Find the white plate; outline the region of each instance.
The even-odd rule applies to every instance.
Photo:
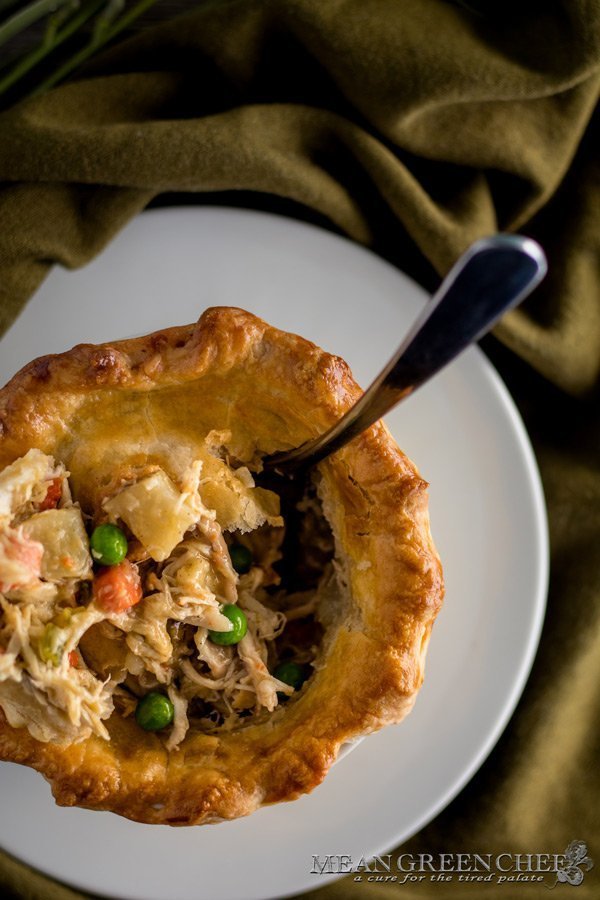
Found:
[[[63,881],[98,894],[143,900],[263,900],[322,886],[328,877],[311,874],[312,855],[348,854],[356,858],[386,852],[430,821],[468,781],[494,745],[518,701],[536,651],[544,612],[548,566],[545,510],[538,473],[522,421],[498,376],[479,349],[471,349],[454,365],[387,418],[398,441],[429,481],[432,530],[445,568],[447,598],[431,639],[425,684],[412,715],[403,723],[368,738],[330,772],[323,785],[298,801],[265,809],[246,819],[217,826],[181,829],[135,824],[111,814],[55,807],[45,780],[32,771],[9,763],[0,764],[0,845],[20,859]],[[93,263],[76,273],[55,269],[0,344],[0,384],[34,356],[60,351],[80,341],[98,342],[192,321],[209,305],[240,305],[282,328],[307,336],[349,362],[359,382],[367,384],[394,350],[427,296],[412,281],[369,251],[320,229],[267,214],[215,208],[184,208],[147,212],[133,221]]]

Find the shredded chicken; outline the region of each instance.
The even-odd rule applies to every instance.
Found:
[[[174,712],[173,726],[169,737],[166,743],[166,748],[170,751],[175,749],[183,740],[189,728],[189,721],[187,715],[187,702],[180,694],[173,685],[170,685],[167,691],[169,698],[173,704]]]
[[[246,667],[251,679],[257,698],[257,702],[271,712],[278,704],[277,691],[290,695],[294,692],[294,688],[274,678],[269,672],[266,665],[264,649],[257,637],[249,631],[239,643],[239,654]]]
[[[208,635],[207,629],[198,628],[194,635],[194,641],[197,651],[199,660],[206,663],[212,676],[216,679],[222,678],[227,670],[231,662],[233,651],[232,647],[227,647],[216,645],[207,639]]]
[[[93,607],[78,610],[64,628],[58,628],[57,647],[60,643],[62,658],[57,665],[47,665],[40,657],[38,648],[47,626],[41,621],[35,604],[28,603],[20,605],[7,602],[0,594],[5,631],[9,630],[11,635],[4,653],[0,655],[0,703],[10,724],[16,727],[26,724],[34,737],[41,741],[80,740],[93,732],[107,738],[108,734],[101,720],[107,718],[112,711],[111,689],[87,670],[72,669],[68,655],[77,645],[82,634],[93,624],[103,618],[103,614]],[[15,663],[20,656],[24,665],[17,668]],[[47,706],[49,711],[49,722],[45,722]]]
[[[42,557],[44,553],[44,547],[38,542],[29,538],[23,534],[22,528],[16,528],[7,527],[4,531],[0,531],[0,572],[2,573],[0,583],[0,591],[6,593],[14,590],[36,586],[40,583]]]
[[[272,567],[280,556],[278,503],[274,495],[257,487],[245,466],[234,469],[210,453],[194,462],[176,483],[160,468],[136,482],[127,484],[104,503],[105,516],[127,532],[129,550],[124,564],[144,590],[131,601],[109,602],[111,586],[96,590],[83,514],[71,496],[66,469],[40,450],[33,450],[0,472],[0,707],[12,727],[25,727],[39,741],[77,742],[93,734],[109,740],[105,722],[113,712],[132,717],[140,699],[153,690],[168,694],[174,716],[164,743],[168,751],[176,751],[191,726],[207,731],[239,727],[244,717],[264,710],[271,713],[295,689],[271,674],[277,662],[277,642],[290,620],[316,613],[318,592],[288,597],[267,592],[280,578]],[[247,548],[256,558],[248,573],[239,576],[234,569],[223,529],[243,532]],[[235,605],[243,612],[248,630],[235,645],[222,645],[211,640],[211,633],[229,633],[234,626],[223,608]]]

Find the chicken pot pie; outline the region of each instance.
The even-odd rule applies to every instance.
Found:
[[[108,345],[80,345],[65,353],[36,360],[19,372],[0,393],[0,758],[34,767],[48,779],[57,803],[111,811],[141,822],[180,825],[208,823],[245,816],[261,806],[298,797],[320,783],[345,742],[400,720],[410,711],[422,682],[426,648],[444,594],[440,563],[429,533],[426,484],[380,422],[316,468],[297,508],[285,523],[277,494],[260,484],[261,457],[296,445],[330,427],[361,394],[345,363],[301,338],[275,329],[241,309],[215,308],[205,312],[198,323]]]

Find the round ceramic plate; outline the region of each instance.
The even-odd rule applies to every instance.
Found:
[[[63,882],[103,895],[144,900],[263,900],[322,886],[329,876],[312,874],[313,855],[344,854],[357,858],[385,852],[417,831],[440,811],[472,776],[496,742],[520,696],[536,650],[544,612],[548,567],[545,511],[538,473],[522,422],[497,373],[475,347],[390,415],[387,424],[429,483],[432,529],[445,569],[447,596],[430,643],[425,683],[412,714],[401,724],[369,737],[335,766],[319,789],[296,801],[267,808],[243,820],[195,829],[139,825],[112,814],[55,807],[47,784],[36,772],[8,763],[0,764],[0,847]],[[427,297],[420,287],[369,251],[313,226],[262,213],[215,208],[183,208],[148,212],[135,219],[92,264],[76,273],[55,269],[0,344],[0,383],[32,358],[83,342],[102,342],[193,321],[211,304],[245,307],[280,328],[301,334],[348,360],[359,383],[367,384],[391,355]]]

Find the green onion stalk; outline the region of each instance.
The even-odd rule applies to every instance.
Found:
[[[43,93],[61,82],[100,49],[113,40],[158,0],[139,0],[130,7],[125,9],[125,0],[36,0],[23,6],[7,18],[3,18],[2,14],[18,5],[18,0],[0,0],[0,47],[39,21],[45,20],[45,29],[38,44],[31,49],[6,62],[0,60],[0,99],[5,92],[14,87],[30,72],[49,56],[55,53],[64,42],[75,36],[89,20],[93,20],[91,30],[83,44],[68,57],[58,59],[56,68],[44,77],[38,84],[30,85],[25,96],[33,96]]]

